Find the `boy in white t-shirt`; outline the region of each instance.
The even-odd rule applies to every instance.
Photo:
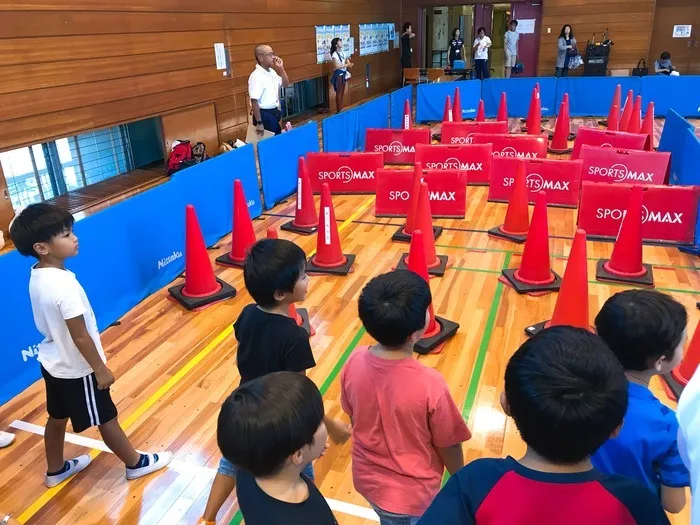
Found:
[[[682,460],[690,472],[691,480],[691,525],[700,525],[700,400],[700,371],[696,371],[684,389],[679,401],[676,415],[679,423],[678,446]]]
[[[490,77],[490,74],[488,66],[488,48],[490,48],[492,44],[491,39],[485,34],[486,30],[485,27],[480,27],[477,32],[477,37],[474,42],[473,47],[476,78],[482,80]]]
[[[47,410],[49,414],[44,436],[48,468],[45,480],[46,487],[53,487],[87,467],[91,460],[88,454],[65,461],[63,448],[67,422],[71,420],[73,430],[78,433],[96,425],[105,443],[126,465],[126,479],[134,479],[164,468],[172,459],[172,453],[142,454],[134,449],[117,420],[117,410],[110,396],[109,388],[116,380],[107,366],[94,313],[83,289],[72,272],[65,269],[65,260],[76,255],[78,251],[78,240],[73,231],[74,218],[71,214],[52,205],[41,203],[28,206],[14,220],[10,228],[10,236],[20,254],[37,258],[39,262],[32,267],[29,285],[29,291],[35,323],[44,340],[40,343],[38,357],[46,387]]]

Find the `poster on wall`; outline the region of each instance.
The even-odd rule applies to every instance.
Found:
[[[447,50],[448,44],[448,12],[447,8],[435,8],[433,11],[433,35],[432,50]]]
[[[334,27],[334,36],[341,39],[343,44],[343,54],[348,58],[352,55],[353,51],[351,46],[350,25],[338,25]]]
[[[394,47],[396,47],[397,43],[396,38],[396,34],[395,23],[388,23],[387,25],[388,39],[391,43],[392,42]]]
[[[316,34],[316,45],[317,63],[322,63],[330,60],[330,44],[333,37],[333,26],[315,26]]]
[[[381,51],[389,51],[389,24],[381,24],[380,35],[381,33]]]
[[[367,24],[359,24],[359,55],[364,56],[368,54],[367,49],[368,44],[367,41],[368,33],[368,29]]]
[[[536,19],[520,19],[518,21],[517,32],[521,34],[531,34],[535,33],[535,27]]]
[[[690,38],[692,31],[692,25],[674,25],[672,38]]]

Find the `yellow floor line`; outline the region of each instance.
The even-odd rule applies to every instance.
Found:
[[[179,370],[163,385],[121,423],[122,428],[126,431],[145,413],[154,405],[188,373],[233,332],[233,327],[229,325],[220,333],[196,355]],[[33,517],[40,510],[74,478],[69,478],[62,483],[45,491],[21,514],[16,519],[21,523],[25,523]],[[374,201],[376,197],[372,196],[364,202],[338,227],[338,232],[342,231],[363,213]],[[98,449],[92,449],[89,454],[93,460],[102,452]],[[312,256],[316,252],[315,248],[308,256]]]

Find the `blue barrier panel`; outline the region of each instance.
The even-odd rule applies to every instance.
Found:
[[[409,100],[411,107],[413,106],[413,86],[409,85],[390,93],[390,98],[391,99],[390,106],[391,129],[399,129],[403,127],[403,115],[405,100]]]
[[[258,151],[262,184],[264,208],[269,210],[277,203],[293,194],[297,187],[297,181],[298,157],[302,156],[309,152],[319,152],[318,126],[316,122],[310,122],[289,132],[258,142]]]
[[[670,181],[672,185],[691,186],[700,186],[700,168],[698,164],[698,159],[700,159],[700,141],[695,134],[694,129],[686,128],[681,133],[681,137],[671,153],[672,160]]]
[[[570,101],[569,105],[570,116],[575,117],[592,116],[605,117],[609,114],[610,107],[617,85],[621,85],[622,91],[622,104],[624,105],[628,91],[633,90],[635,98],[640,92],[641,85],[639,77],[583,77],[571,78],[567,77],[558,79],[556,103],[557,114],[564,94],[568,92]]]
[[[208,244],[212,244],[231,231],[232,222],[233,184],[234,179],[241,179],[251,219],[260,216],[262,212],[260,189],[258,183],[254,149],[251,144],[214,157],[207,161],[176,173],[173,178],[173,183],[183,185],[188,203],[195,206],[205,240]]]
[[[357,131],[359,116],[358,108],[350,109],[334,116],[328,117],[322,120],[323,152],[350,152],[358,150]]]
[[[557,79],[553,77],[526,77],[522,78],[500,79],[487,79],[482,82],[482,89],[481,98],[484,98],[486,117],[496,117],[502,92],[506,92],[509,117],[526,117],[528,113],[532,91],[538,82],[540,86],[542,116],[554,116],[558,108],[555,107],[555,102],[557,86]]]
[[[416,122],[427,122],[442,121],[446,96],[449,95],[454,103],[454,93],[456,88],[459,87],[462,112],[462,118],[475,118],[481,92],[481,82],[477,80],[472,80],[468,81],[448,82],[442,82],[427,84],[421,84],[417,86],[416,103]]]
[[[655,75],[641,78],[641,92],[643,99],[643,111],[646,112],[646,107],[651,100],[655,103],[655,116],[666,116],[671,108],[683,117],[700,117],[700,76],[695,75],[674,77],[676,76]]]
[[[358,114],[357,137],[357,143],[359,151],[364,151],[366,130],[370,128],[376,129],[389,127],[389,121],[390,99],[389,95],[384,95],[375,99],[363,104],[357,108]]]
[[[659,151],[671,153],[671,162],[670,171],[671,175],[669,181],[670,184],[679,184],[678,180],[685,143],[688,130],[694,134],[695,128],[692,124],[683,118],[676,112],[672,109],[669,109],[660,139],[658,149]]]

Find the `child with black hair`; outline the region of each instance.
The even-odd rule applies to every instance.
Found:
[[[244,279],[246,288],[256,303],[245,307],[234,324],[235,336],[238,342],[237,363],[242,385],[252,380],[274,372],[287,371],[305,374],[306,370],[316,365],[309,341],[309,334],[289,316],[289,306],[306,298],[309,280],[306,270],[306,257],[302,249],[291,241],[280,239],[263,239],[252,246],[244,264]],[[233,464],[224,456],[221,460],[208,500],[204,514],[199,523],[207,525],[213,524],[221,507],[236,486],[237,465]],[[333,441],[341,444],[351,436],[346,424],[326,417],[325,423]],[[310,462],[304,469],[305,475],[313,481],[313,468]]]
[[[86,468],[91,460],[90,455],[82,455],[66,461],[64,457],[64,440],[68,418],[76,434],[96,425],[105,443],[126,466],[126,479],[135,479],[164,468],[172,459],[171,452],[141,454],[134,449],[117,420],[117,410],[111,398],[109,388],[115,381],[114,375],[107,366],[94,313],[84,290],[73,273],[65,269],[65,260],[78,254],[78,240],[73,231],[74,219],[70,213],[50,204],[41,203],[31,205],[22,211],[13,221],[10,228],[10,236],[18,252],[39,259],[31,270],[29,290],[35,325],[44,338],[39,347],[38,358],[46,388],[46,402],[49,415],[44,436],[48,468],[45,479],[46,487],[53,487]]]
[[[623,475],[638,479],[659,496],[664,507],[668,512],[679,513],[685,505],[685,487],[690,486],[690,477],[680,455],[677,442],[679,426],[674,411],[662,404],[648,388],[652,376],[668,373],[680,363],[686,337],[687,313],[684,307],[670,296],[651,290],[627,290],[614,295],[607,300],[595,320],[596,332],[608,345],[624,368],[629,384],[628,390],[629,404],[620,433],[617,437],[606,442],[592,457],[593,465],[603,472]]]
[[[321,395],[314,383],[302,374],[290,372],[275,372],[244,383],[224,402],[218,419],[217,440],[224,457],[232,464],[238,465],[236,488],[240,510],[247,525],[270,525],[274,524],[297,525],[338,525],[327,503],[312,481],[304,472],[304,467],[324,453],[328,436],[324,421],[324,409]]]
[[[352,466],[354,486],[370,503],[379,516],[381,525],[415,524],[438,492],[444,468],[453,473],[464,465],[462,443],[470,438],[470,432],[452,398],[447,385],[440,373],[413,359],[413,346],[422,336],[426,327],[431,296],[429,287],[423,278],[411,271],[403,270],[380,275],[366,285],[359,298],[359,315],[366,330],[378,342],[374,346],[355,349],[341,373],[341,401],[343,409],[351,418],[353,430]]]
[[[544,525],[653,525],[669,523],[657,498],[649,497],[648,490],[638,481],[620,476],[603,474],[592,468],[589,456],[620,428],[627,405],[627,382],[621,366],[600,338],[583,329],[561,326],[544,330],[524,343],[511,358],[505,371],[505,392],[500,396],[504,413],[512,417],[527,447],[525,455],[517,461],[513,457],[481,459],[471,462],[449,480],[421,519],[419,525],[523,524]]]

